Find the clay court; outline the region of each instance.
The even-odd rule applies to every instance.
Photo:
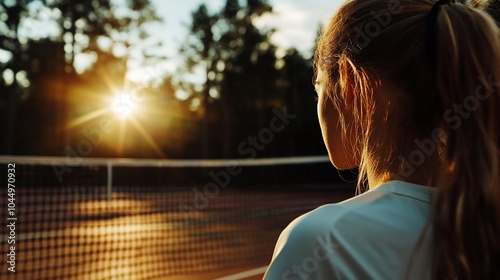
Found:
[[[2,279],[138,279],[194,280],[215,279],[225,280],[248,279],[261,279],[269,261],[277,238],[286,225],[296,217],[323,204],[339,201],[353,195],[353,191],[259,191],[230,189],[222,191],[203,209],[192,211],[179,211],[179,205],[187,205],[192,198],[192,191],[180,188],[145,188],[129,187],[117,188],[109,202],[106,198],[105,187],[81,187],[49,188],[23,188],[17,194],[16,273],[8,273],[4,261],[0,275]],[[2,251],[8,250],[7,238],[2,238]]]

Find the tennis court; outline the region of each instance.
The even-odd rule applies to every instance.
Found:
[[[311,172],[326,163],[317,162],[312,164],[299,163],[245,167],[241,175],[235,176],[227,187],[205,192],[202,184],[191,182],[179,174],[209,174],[209,170],[220,170],[215,167],[196,169],[138,166],[114,167],[112,174],[112,187],[110,191],[109,166],[93,163],[76,167],[62,182],[54,179],[53,165],[18,164],[16,168],[17,179],[16,194],[16,273],[8,272],[6,260],[2,262],[1,279],[222,279],[261,279],[266,266],[269,262],[277,237],[286,225],[297,216],[324,204],[338,201],[354,195],[354,191],[351,186],[320,183],[306,185],[302,182],[285,182],[286,174],[290,172]],[[10,249],[7,241],[8,231],[6,227],[2,232],[2,255]],[[0,202],[2,217],[7,217],[7,199]],[[181,177],[186,181],[184,185],[175,177]],[[276,185],[276,181],[283,181],[285,185]],[[275,175],[271,179],[268,172]]]

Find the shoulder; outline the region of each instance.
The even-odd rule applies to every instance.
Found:
[[[385,185],[356,197],[340,203],[325,205],[301,216],[295,220],[282,232],[276,245],[272,263],[268,271],[269,279],[295,279],[282,276],[289,274],[305,277],[307,273],[314,273],[317,279],[329,278],[354,277],[351,272],[356,270],[356,278],[373,275],[369,267],[355,268],[361,259],[365,259],[380,253],[379,248],[374,248],[374,244],[385,248],[384,241],[391,242],[399,236],[406,236],[411,235],[415,228],[425,224],[428,218],[429,206],[429,200],[426,193],[427,189],[416,187],[400,191],[395,191],[399,187],[408,187],[395,182]],[[280,272],[281,276],[273,273]],[[366,275],[359,275],[365,271]]]
[[[372,216],[374,208],[377,208],[378,202],[386,199],[387,194],[379,191],[374,191],[363,194],[340,203],[324,205],[295,219],[284,231],[285,235],[288,231],[292,235],[298,235],[302,237],[324,231],[329,232],[338,230],[345,220],[355,220],[360,218]]]
[[[349,234],[345,238],[353,238],[356,234],[365,235],[370,232],[372,237],[376,233],[380,232],[382,238],[389,228],[394,231],[400,231],[407,227],[413,228],[413,225],[426,223],[429,217],[431,198],[434,192],[432,188],[396,181],[392,181],[375,189],[353,198],[339,203],[325,205],[301,216],[292,222],[283,233],[284,237],[313,238],[319,234],[328,234],[334,236]]]

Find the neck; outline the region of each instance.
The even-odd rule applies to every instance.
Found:
[[[389,176],[383,175],[376,175],[373,171],[369,169],[367,172],[367,174],[369,189],[374,189],[385,183],[389,182],[390,181],[394,179]]]
[[[430,186],[429,174],[432,174],[432,170],[431,172],[430,169],[423,169],[419,170],[410,176],[404,177],[398,176],[399,173],[396,171],[392,171],[374,172],[374,169],[370,168],[372,166],[368,166],[367,174],[369,189],[374,189],[390,181],[398,180],[419,185]],[[436,169],[435,165],[433,168]]]
[[[369,157],[367,161],[366,162],[366,174],[368,182],[368,189],[370,190],[374,189],[387,182],[389,180],[386,180],[381,172],[379,172],[379,165],[375,164],[375,162],[373,158]]]

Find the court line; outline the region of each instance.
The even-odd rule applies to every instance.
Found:
[[[219,278],[213,280],[237,280],[242,279],[253,276],[265,273],[268,267],[269,266],[266,266],[262,267],[254,269],[239,273]]]

